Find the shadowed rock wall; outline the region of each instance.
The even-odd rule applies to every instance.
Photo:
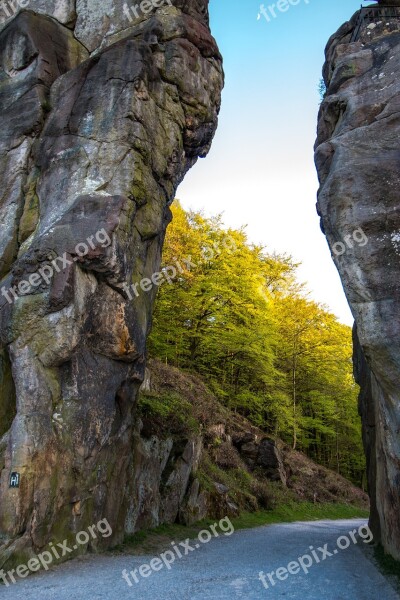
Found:
[[[372,504],[371,525],[376,539],[396,558],[400,560],[400,343],[400,195],[400,33],[383,28],[376,29],[368,42],[368,32],[361,31],[361,40],[350,43],[357,15],[350,20],[328,42],[324,70],[327,92],[320,109],[315,157],[321,185],[318,196],[318,209],[326,236],[356,322],[354,337],[354,361],[356,378],[361,386],[360,407],[363,423],[363,433],[368,465],[369,490]]]
[[[0,32],[0,218],[1,228],[0,251],[0,456],[0,566],[19,561],[44,547],[50,539],[65,539],[106,517],[114,532],[103,544],[120,542],[126,528],[131,531],[136,498],[132,488],[135,460],[135,402],[144,375],[146,338],[149,331],[155,288],[129,300],[125,285],[157,273],[166,226],[170,219],[169,205],[186,172],[209,148],[216,129],[223,79],[221,56],[208,28],[207,0],[177,0],[130,21],[122,12],[119,2],[100,2],[96,0],[53,2],[31,0],[30,9],[7,21]],[[194,464],[198,451],[193,440],[184,451]],[[10,474],[19,473],[19,487],[10,487]]]

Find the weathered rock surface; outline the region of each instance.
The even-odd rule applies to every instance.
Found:
[[[131,475],[129,481],[130,495],[132,499],[126,519],[125,532],[131,534],[145,528],[153,528],[165,523],[173,523],[179,520],[188,523],[203,518],[206,513],[206,504],[202,515],[199,507],[202,501],[198,484],[189,486],[190,478],[196,474],[202,449],[202,438],[194,435],[191,439],[177,441],[170,437],[163,439],[155,435],[147,438],[141,434],[141,423],[136,431],[133,453],[134,459],[131,466]]]
[[[114,544],[135,527],[135,519],[153,523],[151,515],[134,515],[137,495],[143,487],[134,463],[143,464],[151,454],[168,461],[173,448],[151,448],[151,442],[142,442],[142,459],[138,460],[136,398],[145,370],[145,350],[156,286],[130,300],[124,286],[158,272],[165,230],[170,218],[169,205],[187,170],[208,151],[216,128],[223,77],[220,54],[208,28],[207,0],[186,0],[155,10],[124,31],[120,40],[99,50],[105,32],[87,21],[84,35],[77,35],[84,11],[111,23],[103,1],[77,2],[75,19],[70,2],[31,1],[31,8],[51,16],[21,11],[0,33],[0,172],[1,176],[0,319],[0,568],[44,547],[51,538],[64,539],[107,517],[114,534],[104,542]],[[160,501],[161,519],[176,519],[198,451],[198,442],[188,439],[187,446],[175,460]],[[19,488],[10,488],[10,474],[16,472],[21,476]],[[99,37],[88,43],[89,32]],[[95,57],[87,54],[96,47]]]
[[[127,36],[131,31],[140,36],[147,27],[149,18],[155,15],[162,24],[164,40],[170,40],[175,38],[177,33],[182,38],[186,33],[196,46],[208,46],[210,41],[207,30],[209,20],[207,0],[154,0],[144,3],[145,10],[141,7],[142,2],[137,0],[128,1],[124,0],[82,0],[15,0],[14,7],[0,8],[0,29],[6,27],[14,17],[27,8],[38,14],[49,16],[72,30],[76,39],[91,53],[104,48]],[[171,14],[175,18],[171,22]]]
[[[270,438],[264,437],[259,441],[253,433],[248,433],[242,436],[238,436],[232,440],[234,445],[238,448],[240,455],[246,464],[253,470],[257,468],[262,470],[266,478],[272,481],[279,481],[286,486],[287,480],[285,469],[281,452],[276,441]]]
[[[363,423],[372,509],[371,523],[375,536],[393,556],[400,559],[400,394],[399,390],[400,372],[400,208],[399,204],[400,164],[400,33],[384,28],[360,32],[360,39],[349,43],[356,24],[356,17],[341,27],[328,43],[324,71],[327,92],[320,110],[316,151],[316,163],[321,184],[318,197],[318,212],[357,325],[355,333],[355,374],[361,386],[360,405]]]

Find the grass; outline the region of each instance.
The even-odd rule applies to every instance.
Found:
[[[238,517],[231,519],[235,531],[279,523],[285,523],[297,521],[312,521],[324,519],[337,520],[335,519],[368,518],[368,511],[346,504],[314,504],[310,502],[292,502],[269,511],[245,512]],[[113,552],[138,555],[156,554],[164,550],[169,546],[171,541],[180,541],[188,538],[194,539],[200,531],[219,521],[216,519],[212,520],[208,519],[189,527],[177,524],[169,525],[162,525],[155,529],[138,532],[131,536],[127,536],[123,544],[113,549]]]
[[[193,407],[191,403],[177,393],[165,393],[161,396],[153,394],[139,394],[138,411],[139,416],[149,419],[156,435],[164,436],[174,434],[188,435],[198,432],[200,425],[193,415]]]
[[[244,513],[232,521],[236,530],[278,523],[287,523],[297,521],[313,521],[325,519],[337,520],[338,519],[363,518],[368,518],[369,512],[363,509],[353,506],[345,504],[336,504],[326,503],[316,504],[309,502],[293,502],[289,504],[279,506],[270,511],[260,511],[253,513]]]

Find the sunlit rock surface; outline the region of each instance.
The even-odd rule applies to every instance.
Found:
[[[318,212],[357,325],[355,333],[355,373],[361,388],[360,402],[368,467],[369,486],[372,503],[371,523],[375,536],[393,556],[400,559],[400,270],[400,43],[399,22],[394,26],[385,18],[360,30],[360,39],[350,42],[357,22],[356,17],[343,25],[328,43],[324,71],[327,92],[320,109],[316,150],[316,163],[321,185],[318,197]]]
[[[113,536],[101,542],[108,544],[121,540],[125,530],[133,530],[138,497],[132,486],[133,465],[146,463],[137,456],[148,451],[138,446],[134,408],[145,367],[145,348],[156,287],[130,299],[124,286],[158,272],[164,233],[170,218],[169,205],[187,170],[208,151],[216,129],[223,78],[220,54],[208,28],[207,0],[178,0],[173,8],[167,3],[132,22],[122,15],[118,2],[108,4],[97,0],[60,1],[31,0],[30,7],[6,23],[0,33],[0,171],[1,175],[0,306],[0,565],[19,564],[54,538],[61,541],[106,517],[113,528]],[[177,473],[169,496],[160,500],[163,513],[174,516],[198,452],[196,439],[175,456]],[[168,461],[168,447],[150,451]],[[11,473],[19,473],[19,487],[10,487]],[[50,276],[51,262],[59,258],[58,267]],[[115,44],[109,38],[110,33],[119,33]]]

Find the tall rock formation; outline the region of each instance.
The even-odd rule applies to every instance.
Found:
[[[316,161],[321,186],[318,195],[318,209],[326,236],[356,322],[354,360],[356,377],[361,386],[360,407],[368,466],[369,489],[372,503],[371,524],[375,537],[396,559],[400,558],[400,265],[400,9],[385,7],[393,2],[381,2],[365,12],[367,19],[360,22],[358,13],[329,40],[326,51],[326,61],[323,72],[327,90],[319,115]]]
[[[131,490],[135,476],[135,406],[138,389],[144,377],[146,338],[149,330],[156,285],[146,284],[134,295],[126,286],[149,278],[159,270],[162,243],[170,215],[169,205],[187,170],[208,151],[216,128],[223,80],[221,57],[208,25],[208,0],[169,0],[140,3],[146,8],[127,13],[121,0],[59,0],[30,0],[29,9],[5,20],[0,30],[0,169],[2,185],[0,195],[0,473],[0,568],[42,549],[50,539],[62,540],[106,517],[114,532],[104,543],[119,542],[131,522],[137,490]],[[195,440],[184,449],[185,457],[195,461],[198,451]]]

